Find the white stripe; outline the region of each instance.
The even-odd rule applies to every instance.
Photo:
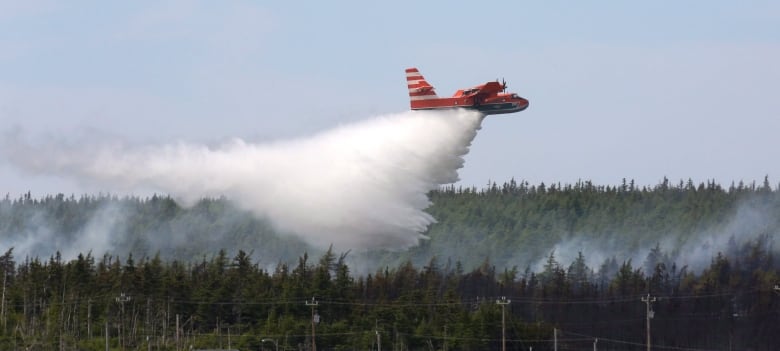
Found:
[[[410,96],[410,100],[412,101],[429,100],[435,99],[439,99],[439,97],[435,95],[424,95],[422,96]]]
[[[412,72],[407,72],[406,75],[407,77],[422,76],[420,72],[418,71],[414,71]]]
[[[422,79],[418,79],[420,80],[411,80],[407,81],[407,84],[411,86],[411,85],[415,85],[425,81]]]

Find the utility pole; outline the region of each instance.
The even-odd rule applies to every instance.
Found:
[[[115,301],[121,305],[121,310],[120,321],[119,325],[120,331],[119,335],[120,341],[120,349],[124,350],[125,341],[124,334],[124,329],[123,327],[125,311],[124,308],[125,303],[130,301],[132,299],[131,296],[124,294],[126,293],[122,293],[117,298],[116,296]]]
[[[180,332],[180,321],[179,314],[176,314],[176,323],[175,340],[176,350],[178,351],[180,343],[179,344]]]
[[[381,351],[381,336],[378,327],[378,319],[375,319],[375,331],[377,346],[377,350],[380,351]]]
[[[653,297],[648,293],[646,297],[641,297],[641,301],[646,303],[646,339],[647,351],[651,351],[651,328],[650,321],[654,316],[654,311],[651,310],[650,305],[651,303],[657,301],[656,297]]]
[[[306,305],[311,307],[311,315],[312,337],[312,351],[316,351],[315,331],[315,327],[316,321],[317,323],[319,318],[318,314],[315,322],[315,309],[318,305],[318,303],[314,297],[312,297],[311,302],[307,301],[304,301]]]
[[[507,300],[506,297],[502,296],[501,299],[496,301],[497,304],[501,306],[502,310],[502,351],[506,351],[506,340],[505,329],[506,331],[505,324],[505,309],[506,305],[510,304],[512,300]]]
[[[443,347],[443,351],[447,351],[447,325],[445,325],[444,328],[444,336]]]
[[[558,351],[558,341],[557,328],[554,328],[554,351]]]

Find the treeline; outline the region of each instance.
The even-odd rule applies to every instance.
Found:
[[[252,248],[266,265],[275,264],[280,260],[292,262],[303,252],[311,249],[291,235],[279,235],[267,221],[257,218],[247,211],[239,210],[224,198],[204,199],[189,207],[183,207],[170,197],[156,195],[146,198],[132,196],[98,195],[67,196],[60,194],[36,198],[27,193],[17,198],[6,197],[0,201],[0,246],[15,247],[18,255],[47,257],[58,251],[68,259],[74,258],[78,253],[90,251],[102,255],[105,251],[115,256],[126,257],[131,253],[137,256],[153,256],[159,254],[161,259],[189,261],[212,255],[222,247],[232,255],[240,248]]]
[[[630,180],[616,186],[595,185],[587,180],[571,184],[533,184],[511,180],[503,184],[490,183],[483,189],[450,186],[430,194],[434,205],[428,210],[438,221],[427,233],[432,239],[401,255],[400,261],[409,259],[421,264],[434,255],[447,255],[461,259],[466,267],[474,267],[487,257],[499,267],[538,265],[552,249],[566,247],[566,256],[573,259],[579,249],[590,255],[613,256],[623,259],[640,257],[660,242],[675,260],[688,264],[693,250],[706,251],[701,266],[705,266],[730,238],[741,241],[767,234],[774,238],[780,233],[780,193],[765,179],[761,184],[734,183],[725,188],[713,181],[696,184],[690,180],[674,183],[665,178],[655,186],[638,186]]]
[[[652,310],[652,342],[655,349],[731,350],[774,350],[780,326],[780,298],[776,286],[780,271],[770,251],[771,241],[765,236],[735,248],[736,260],[719,253],[699,275],[673,263],[659,247],[648,252],[645,262],[607,260],[598,267],[589,267],[583,254],[571,263],[560,263],[551,252],[540,272],[497,269],[488,260],[474,270],[464,270],[459,262],[432,260],[419,269],[408,263],[362,276],[351,275],[345,254],[337,254],[330,250],[314,261],[305,254],[294,265],[280,264],[272,270],[263,269],[244,250],[229,258],[224,251],[195,262],[164,261],[157,257],[93,257],[87,253],[67,262],[57,254],[46,260],[29,257],[17,263],[10,249],[0,259],[3,276],[2,303],[0,307],[0,350],[103,350],[107,342],[112,350],[182,350],[190,348],[237,348],[243,350],[307,350],[315,342],[319,350],[368,350],[380,348],[398,350],[499,350],[502,342],[502,307],[505,314],[506,345],[508,350],[550,350],[557,339],[558,350],[590,350],[597,338],[598,350],[644,350],[647,309]],[[316,328],[312,334],[311,323],[313,314]]]
[[[692,181],[674,183],[664,179],[655,186],[637,186],[630,180],[616,186],[601,186],[584,181],[573,184],[531,184],[511,180],[503,184],[490,183],[482,189],[451,186],[429,193],[433,205],[426,210],[438,220],[425,234],[431,238],[406,251],[352,252],[351,259],[361,265],[360,273],[370,272],[380,267],[397,266],[409,260],[418,267],[435,257],[460,261],[467,270],[476,267],[488,258],[498,267],[540,267],[549,252],[556,250],[559,256],[571,260],[582,250],[595,266],[597,257],[640,258],[658,243],[678,262],[700,271],[731,237],[739,243],[767,234],[774,239],[780,231],[780,192],[772,188],[767,178],[760,184],[737,183],[724,187],[712,181],[695,185]],[[183,207],[167,196],[137,197],[52,195],[37,199],[28,194],[0,199],[0,245],[16,248],[18,254],[47,257],[57,250],[70,259],[80,252],[110,253],[118,257],[159,255],[164,260],[190,261],[224,248],[231,257],[240,248],[251,248],[262,265],[274,265],[281,261],[293,264],[304,250],[319,256],[323,250],[307,246],[293,235],[280,235],[267,221],[234,207],[224,198],[204,199],[190,207]]]
[[[431,238],[404,252],[321,252],[274,231],[270,224],[234,207],[225,199],[205,199],[190,207],[182,207],[169,197],[49,196],[37,199],[28,194],[0,199],[0,235],[3,288],[0,309],[0,349],[61,350],[103,350],[107,330],[110,349],[170,349],[230,347],[244,349],[308,349],[311,345],[312,296],[318,316],[316,343],[319,349],[362,350],[384,348],[398,350],[498,350],[501,346],[501,296],[512,302],[505,306],[507,350],[550,349],[557,334],[559,350],[592,349],[596,337],[598,350],[643,350],[647,306],[640,298],[651,299],[653,348],[774,350],[771,337],[779,332],[780,314],[775,239],[780,231],[780,192],[766,180],[760,184],[673,183],[666,179],[654,186],[637,186],[630,180],[616,186],[598,186],[586,181],[570,184],[489,183],[484,189],[447,187],[429,194],[433,204],[428,210],[439,221],[425,233]]]

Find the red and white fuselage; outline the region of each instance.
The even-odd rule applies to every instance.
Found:
[[[486,115],[491,114],[499,114],[519,112],[527,108],[530,102],[514,93],[506,93],[506,83],[490,82],[467,89],[458,90],[452,97],[438,97],[432,85],[426,81],[417,68],[407,68],[406,74],[411,106],[411,110],[427,110],[461,108],[476,110]]]

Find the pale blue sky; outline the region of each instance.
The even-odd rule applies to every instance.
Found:
[[[73,141],[80,136],[116,137],[139,143],[158,143],[173,139],[197,142],[217,142],[234,136],[256,141],[304,136],[349,122],[409,109],[403,68],[417,66],[442,95],[495,78],[506,78],[511,90],[531,100],[528,111],[486,119],[460,174],[464,184],[481,186],[489,180],[525,179],[533,182],[571,182],[586,178],[600,184],[618,184],[622,178],[634,178],[641,185],[653,185],[663,178],[721,182],[762,180],[767,174],[775,185],[780,179],[780,120],[780,5],[775,1],[531,2],[350,2],[160,1],[0,1],[0,131],[20,130],[31,139],[61,138]],[[36,196],[54,192],[95,192],[66,178],[28,175],[0,161],[0,192],[15,195],[30,189]]]

